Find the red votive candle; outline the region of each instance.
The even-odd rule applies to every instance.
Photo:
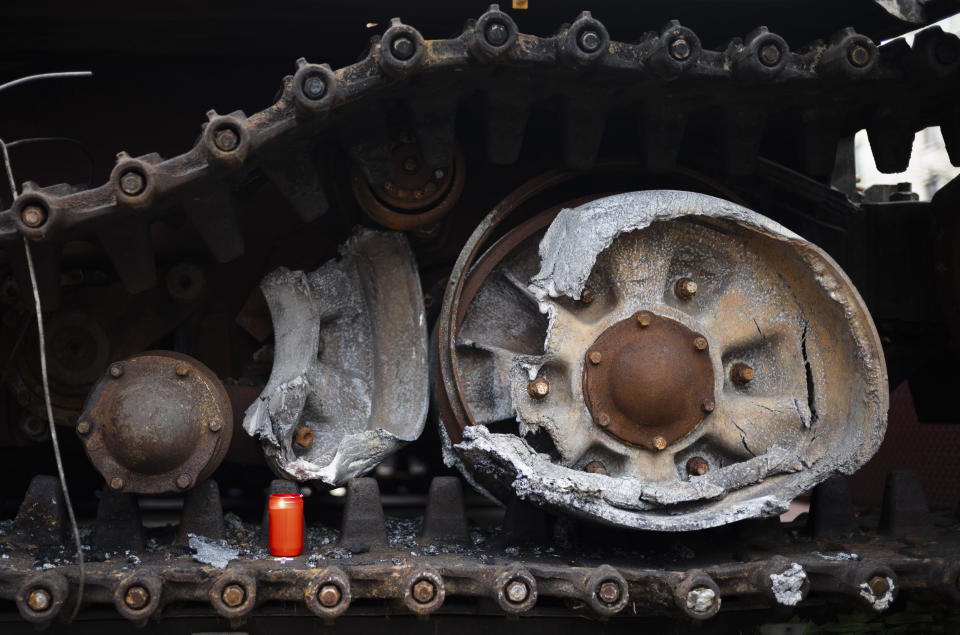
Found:
[[[271,494],[269,500],[269,547],[272,555],[280,557],[291,557],[301,555],[303,548],[303,500],[301,494],[280,493],[282,494]]]

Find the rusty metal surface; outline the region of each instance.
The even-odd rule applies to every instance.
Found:
[[[152,351],[113,363],[92,391],[78,420],[76,430],[91,461],[112,489],[128,493],[157,494],[183,491],[202,481],[218,467],[229,448],[234,426],[230,399],[218,377],[200,362],[185,355],[169,351]]]
[[[708,348],[698,348],[694,343],[702,336],[676,321],[646,311],[642,311],[606,328],[586,351],[587,360],[583,366],[583,388],[584,400],[596,424],[609,433],[628,443],[659,451],[691,431],[714,407],[714,389],[713,366]]]
[[[536,503],[620,525],[672,530],[712,526],[747,517],[779,513],[796,494],[836,472],[850,473],[867,460],[882,436],[886,403],[886,378],[877,335],[858,295],[835,264],[822,252],[770,221],[729,203],[687,192],[645,192],[611,197],[562,212],[542,239],[536,235],[510,253],[484,281],[466,312],[461,329],[455,332],[462,404],[473,420],[462,431],[465,442],[448,441],[448,451],[457,450],[467,459],[458,465],[488,491],[509,489]],[[590,346],[604,330],[643,311],[684,324],[694,334],[691,350],[711,360],[714,399],[703,398],[699,417],[679,442],[648,438],[653,450],[628,447],[595,424],[580,382],[591,373]],[[519,435],[494,432],[486,426],[513,418],[515,412]],[[531,396],[529,383],[542,376],[550,386],[547,397]],[[533,449],[525,436],[546,431],[551,447]],[[677,281],[687,277],[699,285],[695,293],[677,294]],[[578,300],[584,288],[590,288],[590,303]],[[748,365],[755,375],[745,382],[746,372],[738,363]]]
[[[272,314],[275,339],[274,361],[269,380],[258,399],[248,408],[243,425],[248,434],[260,438],[268,463],[280,476],[300,481],[315,479],[334,486],[367,472],[386,457],[420,435],[426,416],[428,397],[427,346],[423,299],[412,253],[403,235],[360,229],[342,248],[340,261],[331,261],[312,273],[279,269],[266,277],[261,286]]]

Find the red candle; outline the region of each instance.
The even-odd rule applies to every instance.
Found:
[[[270,551],[274,556],[283,557],[291,557],[301,555],[303,548],[303,502],[301,494],[280,493],[282,494],[271,494],[269,500],[269,543]]]

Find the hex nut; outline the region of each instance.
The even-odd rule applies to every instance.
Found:
[[[147,606],[150,600],[150,592],[143,586],[138,584],[134,584],[127,589],[124,595],[124,601],[127,607],[134,610],[140,610]]]
[[[870,51],[864,46],[860,44],[856,44],[848,50],[848,59],[853,66],[860,68],[866,67],[870,60]]]
[[[506,26],[499,22],[493,22],[488,25],[484,33],[484,37],[489,44],[495,47],[499,47],[506,43],[509,37],[509,32]]]
[[[652,439],[652,445],[659,451],[664,450],[668,445],[666,440],[663,436],[657,435]]]
[[[422,579],[414,583],[412,590],[412,595],[416,601],[422,604],[426,604],[433,600],[436,595],[436,587],[431,581]]]
[[[596,299],[596,294],[594,290],[589,287],[585,287],[581,292],[579,302],[583,304],[590,304]]]
[[[689,459],[686,464],[686,470],[689,475],[694,476],[701,476],[705,474],[709,471],[709,463],[703,457],[695,456]]]
[[[27,604],[34,612],[43,612],[48,610],[52,604],[52,597],[50,593],[46,588],[39,587],[30,591],[30,592],[27,598]]]
[[[589,355],[589,359],[592,364],[597,365],[601,363],[603,357],[601,351],[592,351]]]
[[[233,152],[239,145],[239,137],[236,131],[229,126],[225,126],[214,133],[214,143],[219,150],[223,152]]]
[[[240,584],[229,584],[222,590],[221,597],[225,605],[235,608],[241,605],[246,600],[246,591]]]
[[[180,363],[175,367],[175,372],[178,377],[186,377],[189,373],[189,366],[185,363]]]
[[[112,364],[109,369],[109,373],[112,378],[118,378],[122,377],[124,372],[122,365],[118,364]]]
[[[761,47],[758,53],[760,61],[766,66],[773,67],[777,65],[780,60],[782,53],[779,46],[772,42],[768,42]]]
[[[638,324],[641,328],[645,328],[649,326],[653,321],[653,317],[651,313],[646,311],[640,311],[636,316]]]
[[[681,37],[674,40],[669,46],[670,56],[679,61],[683,61],[690,57],[692,49],[688,41],[685,38]]]
[[[701,351],[706,350],[708,346],[708,342],[704,337],[700,336],[700,337],[695,338],[693,343],[696,350]]]
[[[303,79],[301,86],[303,92],[309,99],[316,100],[321,99],[326,93],[326,84],[323,77],[319,75],[309,75]]]
[[[619,584],[613,581],[606,581],[601,583],[597,591],[597,594],[601,601],[607,604],[615,604],[620,598],[621,592]]]
[[[521,603],[525,601],[529,594],[529,590],[526,584],[522,580],[514,579],[507,584],[505,591],[509,601],[515,603]]]
[[[890,589],[890,587],[886,577],[881,575],[875,575],[869,580],[868,584],[874,596],[879,598],[884,596]]]
[[[89,421],[83,420],[77,423],[76,429],[77,433],[81,435],[85,435],[89,433],[91,429],[92,425]]]
[[[215,433],[220,431],[222,428],[222,422],[218,419],[213,419],[208,423],[208,427],[210,431]]]
[[[116,490],[120,490],[124,488],[125,482],[123,478],[119,477],[114,477],[109,481],[110,488]]]
[[[309,448],[312,444],[314,440],[314,433],[308,426],[302,426],[297,428],[294,434],[294,442],[299,446],[303,448]]]
[[[549,395],[550,388],[549,381],[542,377],[539,377],[527,383],[527,391],[530,396],[535,399],[542,399]]]
[[[340,590],[336,585],[327,583],[323,585],[319,590],[317,596],[321,605],[328,608],[334,607],[341,602],[342,595]]]
[[[411,38],[403,35],[402,35],[395,38],[390,45],[391,53],[399,60],[405,61],[412,58],[416,51],[416,45]]]
[[[745,363],[741,362],[738,362],[731,365],[730,376],[732,382],[738,385],[745,385],[754,379],[754,369]]]
[[[180,489],[186,489],[190,487],[193,482],[192,476],[186,473],[182,473],[178,475],[175,481],[176,486]]]
[[[36,204],[31,204],[24,207],[20,213],[21,221],[27,226],[33,228],[39,227],[45,223],[47,219],[47,212],[43,206]]]
[[[677,280],[674,286],[674,292],[677,297],[684,300],[688,300],[695,296],[698,289],[698,285],[693,279],[683,277]]]
[[[140,194],[144,191],[146,183],[144,176],[136,170],[128,170],[121,175],[120,180],[120,187],[124,194],[131,196],[136,196]]]

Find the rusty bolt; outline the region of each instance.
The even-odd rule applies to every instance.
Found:
[[[236,131],[229,127],[223,127],[214,134],[214,142],[217,148],[224,152],[232,152],[239,146],[239,137]]]
[[[715,401],[712,399],[706,399],[701,405],[702,410],[706,413],[712,413],[715,409]]]
[[[674,289],[675,295],[681,299],[687,300],[693,297],[696,293],[698,289],[697,283],[693,280],[689,278],[681,278],[675,282]]]
[[[181,378],[186,377],[189,373],[189,366],[185,363],[181,363],[176,366],[175,371],[176,375]]]
[[[318,599],[321,605],[328,608],[334,607],[340,603],[342,595],[340,590],[335,584],[325,584],[318,590]]]
[[[120,180],[120,188],[127,196],[136,196],[143,192],[145,188],[145,180],[142,174],[134,170],[128,170],[121,175]]]
[[[180,489],[185,489],[189,488],[193,481],[193,479],[188,473],[182,473],[178,475],[175,481],[176,486]]]
[[[416,173],[419,168],[419,163],[415,156],[409,156],[403,160],[402,167],[404,171],[411,174]]]
[[[752,367],[742,362],[737,362],[731,366],[730,375],[731,381],[738,385],[744,385],[750,382],[754,377],[754,371]]]
[[[607,581],[600,584],[598,589],[597,594],[602,601],[607,604],[615,604],[620,598],[621,592],[619,584],[613,581]]]
[[[225,586],[221,594],[221,599],[228,607],[235,608],[240,606],[246,600],[246,592],[243,586],[236,584],[230,584]]]
[[[124,371],[122,366],[118,364],[112,364],[109,369],[109,373],[112,378],[119,378],[123,375]]]
[[[312,444],[314,440],[314,434],[310,428],[306,426],[302,426],[297,428],[294,434],[294,442],[298,445],[304,448],[309,448]]]
[[[25,206],[21,212],[21,221],[27,226],[33,228],[39,227],[45,223],[47,219],[47,213],[44,207],[35,204]]]
[[[218,419],[213,419],[208,423],[208,427],[210,431],[215,433],[220,431],[222,428],[222,422]]]
[[[598,50],[601,42],[599,34],[595,31],[591,30],[585,30],[579,34],[577,41],[579,48],[586,53],[592,53]]]
[[[504,24],[497,22],[493,22],[485,29],[484,36],[488,43],[496,47],[502,46],[507,41],[509,34],[507,28]]]
[[[392,42],[390,46],[392,54],[399,60],[408,60],[413,57],[416,50],[416,46],[412,39],[406,36],[397,36]]]
[[[870,50],[861,44],[856,44],[848,50],[848,59],[851,64],[859,68],[865,67],[870,62]]]
[[[548,380],[542,377],[539,377],[527,383],[527,391],[530,396],[535,399],[543,399],[549,394],[550,386]]]
[[[141,585],[131,585],[126,591],[124,597],[124,601],[127,607],[134,610],[140,610],[147,606],[150,600],[150,595],[148,590]]]
[[[769,42],[761,47],[759,53],[759,58],[764,65],[771,67],[775,66],[780,60],[782,53],[779,47],[775,43]]]
[[[49,609],[52,603],[52,598],[50,592],[42,587],[32,589],[27,598],[27,604],[34,612],[43,612]]]
[[[109,484],[111,488],[115,490],[122,490],[125,484],[124,480],[120,477],[113,477]]]
[[[690,45],[686,39],[681,37],[673,41],[669,47],[670,56],[679,61],[683,61],[690,57],[692,50]]]
[[[507,583],[505,590],[506,595],[509,601],[513,603],[521,603],[525,601],[529,594],[529,590],[525,582],[521,580],[515,579]]]
[[[601,363],[602,359],[602,353],[599,351],[592,351],[589,355],[589,359],[592,364],[597,365]]]
[[[414,584],[412,590],[414,599],[421,604],[426,604],[433,600],[436,594],[436,588],[433,582],[421,579]]]
[[[694,339],[694,347],[699,351],[703,351],[707,349],[708,344],[706,338],[699,336]]]
[[[434,171],[433,175],[435,180],[441,180],[443,179],[445,175],[445,171],[439,168]]]
[[[85,420],[77,423],[76,429],[77,433],[81,435],[85,435],[89,433],[91,429],[91,423]]]
[[[641,328],[645,328],[649,326],[652,322],[653,318],[652,314],[646,311],[640,311],[636,316],[638,324]]]
[[[591,473],[606,474],[606,468],[604,464],[600,461],[590,461],[584,468],[585,472]]]
[[[869,586],[874,596],[879,598],[884,596],[890,589],[889,584],[885,576],[879,575],[874,575],[869,581]]]
[[[326,85],[322,76],[318,75],[310,75],[305,77],[301,86],[304,94],[311,100],[318,100],[326,93]]]
[[[581,291],[579,302],[583,304],[591,304],[595,299],[596,295],[593,289],[586,287]]]
[[[709,463],[702,457],[698,456],[694,456],[687,461],[686,466],[687,473],[692,476],[701,476],[705,474],[709,471]]]
[[[597,420],[597,424],[602,427],[606,427],[610,425],[610,416],[606,413],[601,413]]]
[[[652,445],[659,451],[664,450],[667,446],[667,441],[663,436],[657,435],[652,439]]]

